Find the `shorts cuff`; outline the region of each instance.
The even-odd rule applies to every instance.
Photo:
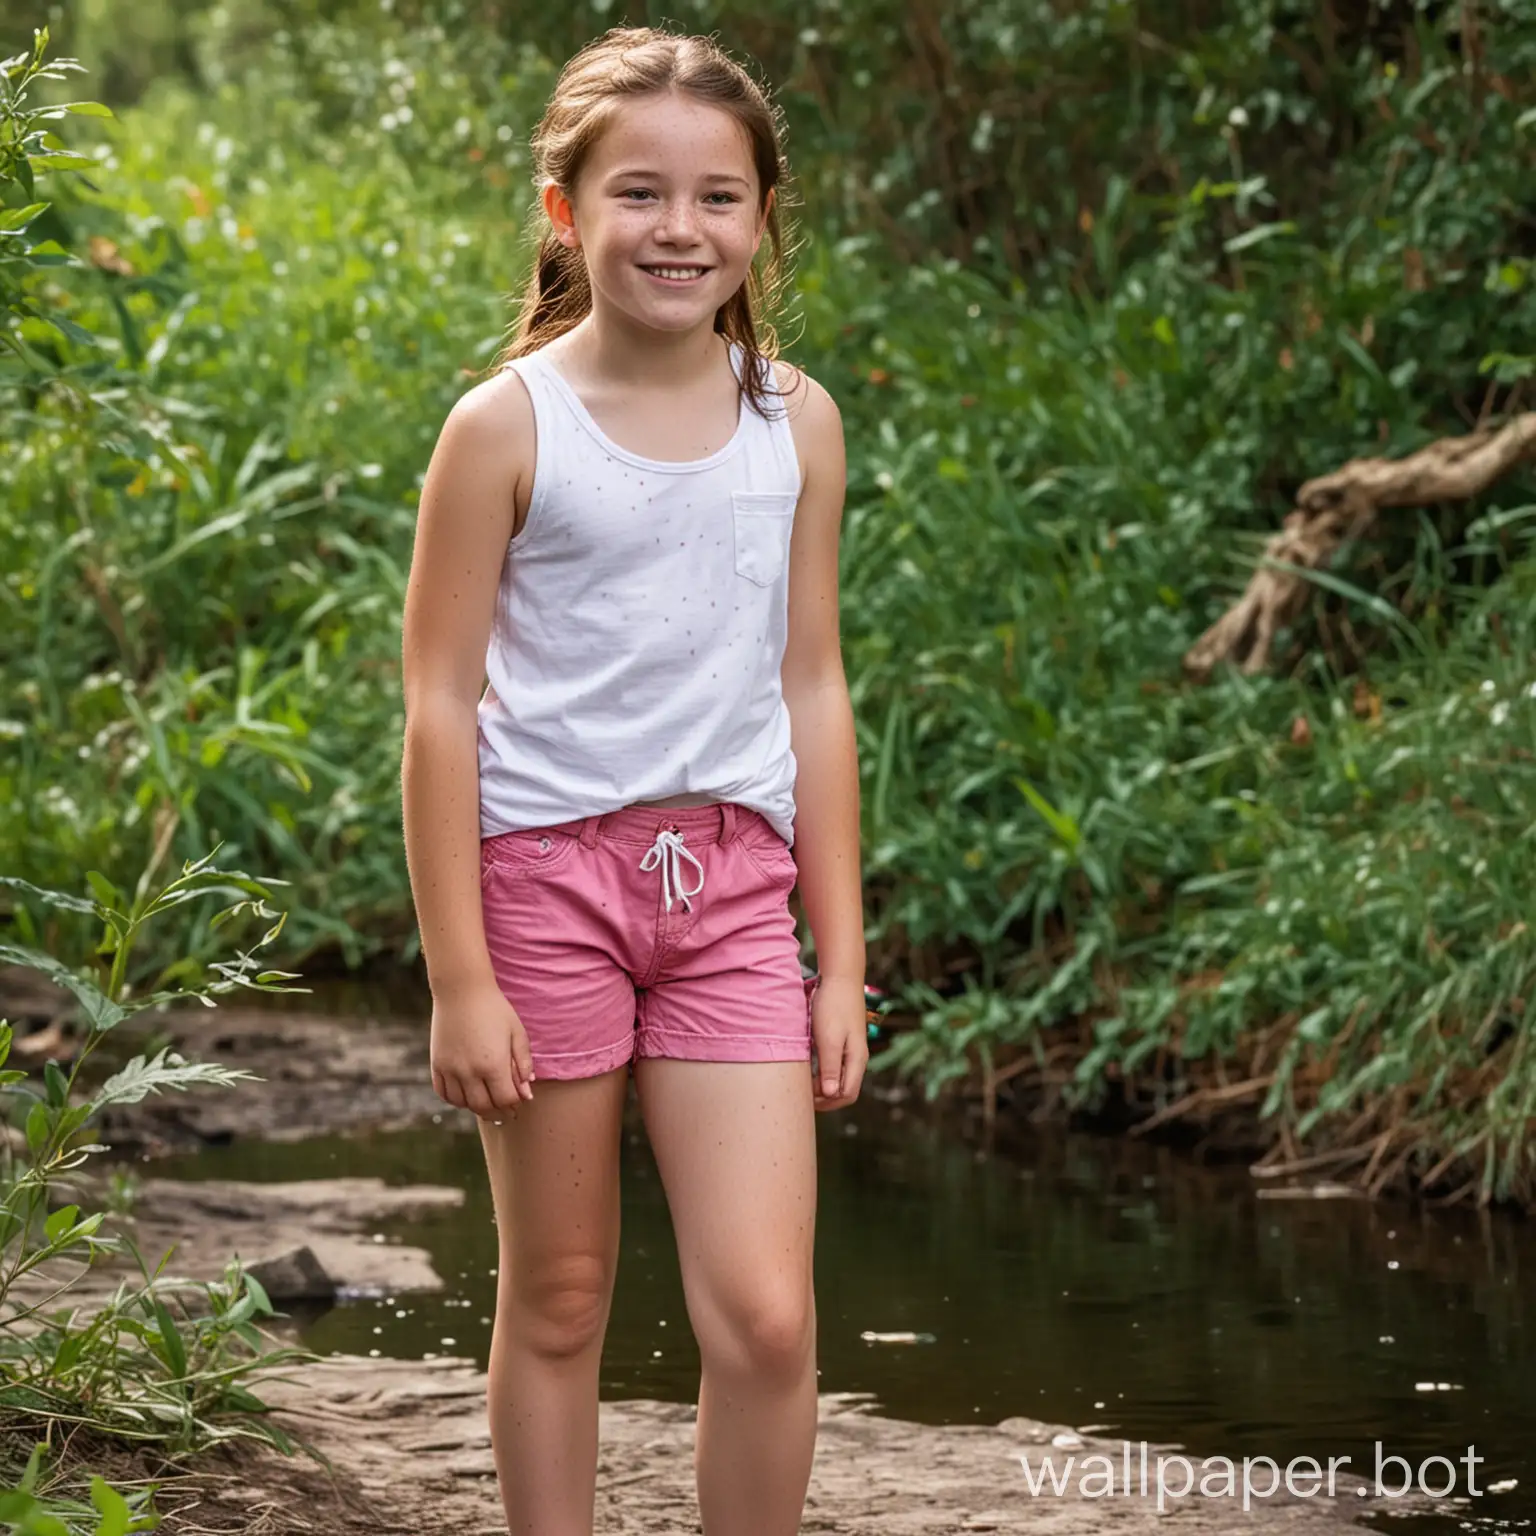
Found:
[[[754,1062],[811,1061],[812,1042],[809,1036],[739,1035],[700,1034],[683,1031],[651,1029],[638,1034],[635,1054],[637,1058],[749,1063]]]
[[[635,1053],[635,1039],[632,1031],[626,1039],[590,1050],[575,1052],[560,1052],[532,1051],[532,1061],[535,1083],[540,1080],[570,1080],[598,1076],[628,1063]]]

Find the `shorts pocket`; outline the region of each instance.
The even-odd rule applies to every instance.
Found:
[[[792,889],[798,878],[798,868],[789,846],[775,834],[771,842],[759,843],[745,838],[741,839],[741,846],[750,861],[764,878],[771,882],[783,884]]]
[[[759,586],[772,586],[786,568],[794,511],[799,496],[794,492],[732,491],[735,546],[735,572]]]
[[[516,879],[531,876],[536,877],[551,873],[563,865],[570,857],[578,840],[571,836],[532,829],[499,834],[481,840],[481,879],[483,887],[493,873]]]

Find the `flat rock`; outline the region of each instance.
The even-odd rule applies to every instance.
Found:
[[[465,1192],[442,1186],[390,1186],[375,1178],[328,1178],[287,1183],[145,1180],[129,1217],[113,1217],[113,1227],[132,1237],[152,1270],[169,1248],[173,1249],[166,1277],[196,1281],[218,1279],[233,1256],[255,1267],[305,1249],[334,1287],[326,1295],[381,1295],[443,1288],[426,1250],[391,1240],[379,1228],[393,1220],[460,1208]],[[89,1307],[116,1287],[124,1265],[99,1263],[75,1282],[69,1300]],[[18,1301],[50,1289],[79,1266],[53,1266],[33,1273],[15,1294]],[[84,1208],[96,1208],[93,1182],[80,1180],[75,1187]]]

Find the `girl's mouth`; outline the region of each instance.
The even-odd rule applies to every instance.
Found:
[[[688,286],[699,281],[708,274],[710,268],[689,264],[672,265],[642,265],[641,270],[651,277],[667,286],[676,287]]]

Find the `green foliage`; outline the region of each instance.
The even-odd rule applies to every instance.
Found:
[[[220,1282],[187,1284],[165,1276],[168,1251],[152,1272],[130,1238],[104,1233],[105,1212],[87,1213],[68,1199],[82,1165],[106,1148],[89,1139],[90,1125],[107,1107],[138,1102],[150,1093],[238,1083],[250,1073],[187,1060],[168,1049],[132,1058],[96,1086],[86,1086],[86,1065],[105,1037],[135,1013],[193,999],[213,1008],[217,996],[239,989],[286,992],[291,973],[260,968],[254,953],[279,938],[281,919],[232,962],[170,966],[154,989],[135,993],[127,985],[130,957],[144,927],[210,895],[234,899],[211,920],[217,930],[248,914],[272,919],[267,886],[243,874],[215,867],[210,855],[155,889],[147,869],[131,902],[97,871],[90,872],[91,900],[34,886],[18,877],[0,877],[21,902],[11,915],[21,932],[36,932],[35,906],[101,925],[101,970],[81,971],[27,945],[0,942],[0,963],[31,968],[72,992],[87,1032],[67,1070],[49,1060],[40,1085],[16,1068],[0,1070],[5,1126],[20,1133],[0,1143],[0,1473],[14,1489],[0,1498],[0,1517],[24,1532],[104,1535],[156,1528],[149,1488],[126,1497],[58,1454],[58,1432],[78,1429],[157,1449],[164,1464],[236,1439],[259,1442],[291,1454],[295,1447],[248,1385],[257,1374],[313,1357],[301,1349],[268,1347],[257,1320],[276,1315],[261,1285],[232,1261]],[[86,1317],[69,1294],[100,1255],[128,1253],[140,1273]],[[11,1052],[12,1028],[0,1020],[0,1069]],[[25,1466],[10,1465],[39,1434]],[[48,1451],[54,1453],[45,1486],[38,1481]]]
[[[1181,682],[1182,653],[1238,591],[1299,482],[1362,454],[1397,454],[1528,404],[1536,310],[1527,197],[1536,158],[1536,24],[1520,5],[1187,4],[775,5],[752,12],[707,0],[693,10],[780,79],[808,230],[792,352],[840,401],[849,444],[844,631],[861,744],[875,953],[919,1019],[883,1060],[937,1088],[976,1067],[1071,1046],[1066,1102],[1093,1106],[1117,1080],[1171,1105],[1219,1071],[1254,1080],[1270,1126],[1323,1147],[1386,1124],[1422,1173],[1450,1154],[1485,1194],[1531,1198],[1530,936],[1519,874],[1529,855],[1536,587],[1529,474],[1471,504],[1404,514],[1317,578],[1272,678]],[[95,348],[64,335],[7,427],[0,540],[8,747],[0,768],[0,832],[23,875],[45,885],[223,841],[236,860],[278,865],[291,880],[290,950],[337,944],[349,958],[414,947],[398,824],[399,616],[419,479],[447,406],[493,352],[526,257],[526,136],[561,59],[620,9],[272,4],[253,9],[161,4],[162,31],[98,19],[77,44],[124,80],[133,41],[160,77],[95,151],[103,187],[56,200],[61,246],[97,257],[33,275],[30,302],[97,334]],[[167,925],[155,966],[206,942]]]
[[[49,362],[29,345],[29,332],[53,331],[89,346],[95,339],[56,309],[39,308],[31,295],[37,273],[71,264],[71,256],[47,230],[50,203],[38,195],[38,178],[52,172],[81,170],[93,164],[89,157],[68,150],[48,125],[73,115],[111,118],[111,110],[94,101],[36,104],[32,100],[42,82],[65,80],[79,65],[73,60],[46,61],[48,34],[38,31],[31,51],[0,62],[0,200],[0,346],[7,352],[0,375],[0,389],[20,372],[29,375],[51,371]]]

